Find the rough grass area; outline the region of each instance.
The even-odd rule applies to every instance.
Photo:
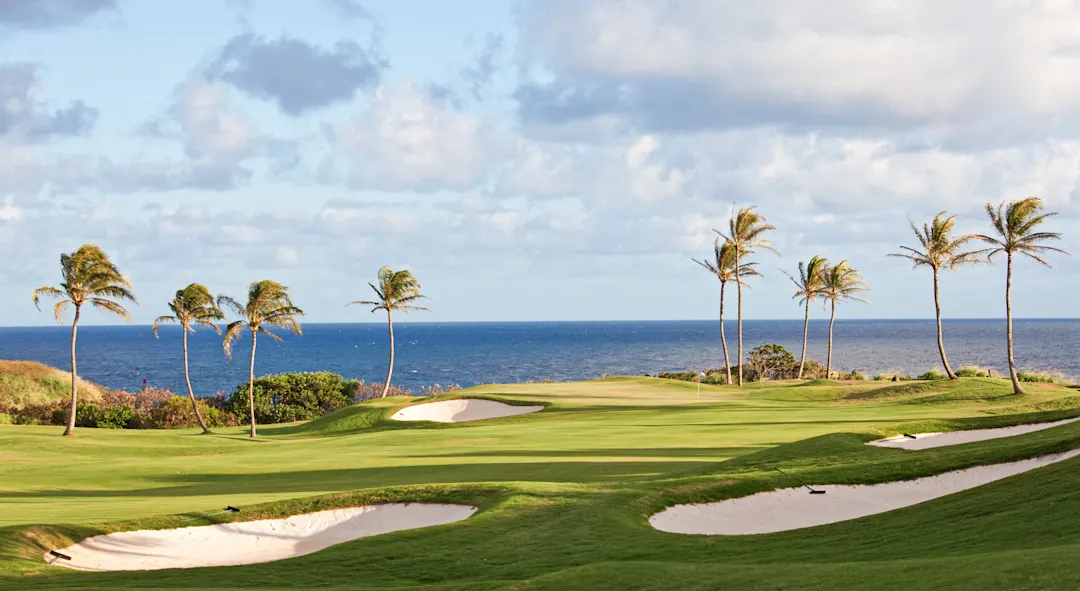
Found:
[[[196,436],[197,430],[143,431],[82,430],[77,438],[60,438],[55,428],[0,425],[0,589],[432,589],[441,590],[628,589],[1068,589],[1080,586],[1080,493],[1075,476],[1080,458],[902,510],[811,529],[747,537],[686,536],[653,531],[646,517],[670,504],[718,500],[797,484],[772,468],[812,483],[872,483],[914,478],[971,466],[1008,461],[1080,447],[1080,422],[1010,438],[918,451],[866,447],[867,440],[901,432],[995,427],[1080,416],[1075,390],[1032,384],[1023,397],[1001,395],[1007,381],[978,379],[920,384],[790,382],[743,388],[672,383],[650,378],[617,378],[581,383],[486,386],[456,394],[551,405],[543,413],[438,427],[402,424],[385,419],[409,400],[389,398],[356,405],[302,425],[266,427],[264,439],[248,441],[240,428],[223,429],[215,436]],[[96,534],[131,529],[176,527],[181,520],[235,505],[243,512],[209,518],[226,520],[277,517],[335,507],[410,500],[476,504],[481,512],[464,522],[356,540],[292,560],[247,566],[143,572],[90,573],[50,567],[41,562],[41,552]]]
[[[71,372],[56,369],[37,362],[25,361],[0,360],[0,408],[20,409],[30,405],[48,404],[70,399],[71,387]],[[101,386],[79,378],[78,387],[80,400],[92,402],[100,400],[106,389]]]

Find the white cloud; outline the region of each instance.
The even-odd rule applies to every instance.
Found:
[[[547,106],[524,111],[556,120],[619,112],[650,128],[731,127],[768,124],[820,127],[848,126],[902,128],[917,126],[959,127],[992,121],[1000,126],[1023,120],[1039,127],[1026,133],[1038,135],[1065,114],[1080,115],[1080,33],[1074,25],[1080,18],[1080,4],[1066,1],[961,0],[945,3],[928,0],[806,3],[799,0],[766,0],[750,3],[727,0],[685,0],[678,2],[639,0],[534,0],[526,3],[519,19],[526,57],[537,61],[553,74],[554,84],[541,84],[548,94],[531,95]]]
[[[499,166],[502,143],[498,133],[489,122],[436,99],[411,84],[397,89],[382,87],[376,91],[372,104],[335,129],[333,135],[335,147],[342,153],[339,164],[345,168],[345,175],[354,186],[406,191],[467,190],[485,182],[495,167]]]
[[[15,205],[13,195],[8,195],[3,201],[0,207],[0,221],[9,221],[16,220],[22,216],[22,209]]]

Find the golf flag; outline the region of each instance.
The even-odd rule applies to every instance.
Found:
[[[707,377],[705,372],[699,372],[699,377],[704,378],[706,378]]]

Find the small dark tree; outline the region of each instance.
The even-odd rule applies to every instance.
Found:
[[[747,362],[760,379],[768,379],[784,373],[793,368],[797,364],[794,356],[779,344],[765,344],[752,349],[748,355]]]

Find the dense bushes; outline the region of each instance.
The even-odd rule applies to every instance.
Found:
[[[138,393],[132,393],[124,391],[111,391],[104,394],[99,401],[78,401],[76,419],[76,427],[123,429],[165,429],[194,427],[198,424],[189,399],[166,390],[154,388],[148,388]],[[17,424],[39,424],[66,425],[69,409],[69,403],[61,402],[50,405],[38,405],[13,413],[13,421]],[[214,427],[237,425],[238,421],[233,415],[211,405],[205,400],[196,400],[200,411],[209,426]]]
[[[772,380],[795,379],[798,374],[799,364],[797,359],[780,344],[765,344],[751,350],[743,367],[743,380],[750,382],[759,381],[763,378]],[[820,379],[825,377],[825,367],[817,361],[806,359],[803,370],[803,379]],[[721,385],[726,383],[726,370],[722,367],[703,370],[706,375],[700,382],[706,384]],[[660,372],[657,377],[667,379],[698,382],[699,373],[695,371],[684,371],[682,372]],[[850,377],[846,374],[834,372],[833,377],[838,379],[866,379],[856,372],[851,372],[855,377]],[[736,380],[737,367],[732,366],[732,379]]]
[[[298,420],[309,420],[351,404],[363,383],[357,380],[348,380],[339,375],[328,372],[303,372],[271,375],[256,378],[254,382],[254,407],[256,423],[265,424],[288,422]],[[249,412],[249,383],[240,384],[228,400],[226,409],[239,417],[247,417]]]

